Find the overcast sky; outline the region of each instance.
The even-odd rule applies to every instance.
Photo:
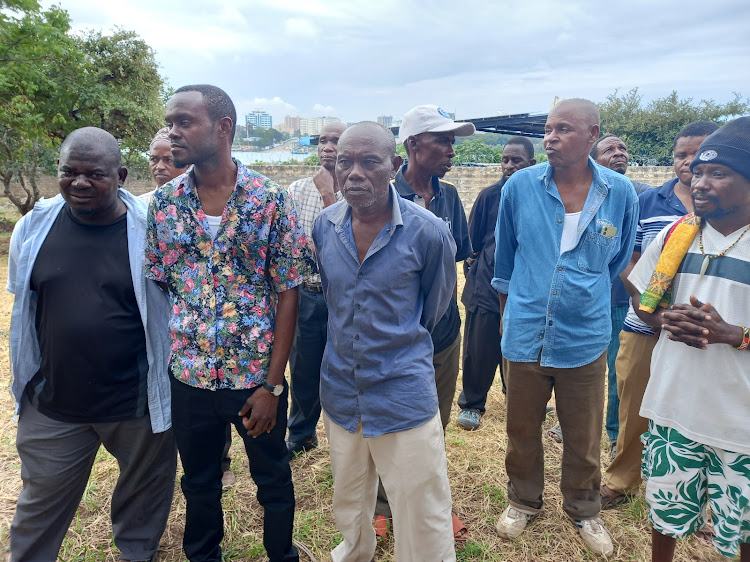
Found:
[[[335,115],[345,121],[358,121],[388,114],[398,118],[416,104],[434,103],[464,119],[510,113],[547,112],[554,97],[584,97],[600,102],[617,89],[623,93],[637,86],[646,100],[664,96],[677,89],[679,96],[728,102],[735,91],[750,97],[750,0],[630,0],[615,2],[580,0],[366,0],[179,0],[129,0],[125,2],[94,2],[90,0],[66,0],[61,4],[69,11],[74,29],[111,29],[116,25],[139,34],[155,51],[162,75],[174,88],[191,83],[212,83],[228,91],[241,115],[258,107],[271,113],[276,125],[287,114],[307,116]]]

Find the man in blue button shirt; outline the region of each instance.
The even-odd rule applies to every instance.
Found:
[[[451,500],[445,451],[432,363],[433,348],[430,333],[447,309],[456,283],[455,244],[442,219],[400,196],[389,183],[401,165],[392,133],[378,124],[366,122],[348,128],[339,139],[336,175],[345,200],[323,209],[314,222],[313,239],[318,255],[323,292],[329,309],[327,343],[321,370],[321,402],[329,444],[334,483],[333,507],[336,524],[344,539],[332,552],[333,562],[370,562],[376,549],[376,536],[370,520],[375,506],[378,474],[391,501],[396,540],[396,560],[455,560],[451,518]]]
[[[611,281],[627,266],[632,249],[638,215],[637,197],[631,183],[624,176],[595,164],[588,154],[600,131],[598,107],[586,99],[564,100],[551,110],[545,126],[544,145],[549,162],[517,171],[506,184],[501,195],[496,235],[495,275],[491,284],[498,290],[503,318],[502,352],[506,362],[508,448],[506,454],[509,505],[497,521],[498,534],[508,539],[520,535],[529,520],[541,511],[544,480],[541,429],[547,402],[555,389],[557,415],[564,433],[561,487],[564,509],[576,525],[586,545],[599,554],[612,553],[612,541],[598,516],[600,508],[599,487],[601,478],[599,456],[603,412],[606,353],[611,331],[610,306]]]

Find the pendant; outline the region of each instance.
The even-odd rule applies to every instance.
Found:
[[[700,270],[700,277],[701,279],[704,275],[707,269],[710,262],[710,256],[706,255],[702,263]]]

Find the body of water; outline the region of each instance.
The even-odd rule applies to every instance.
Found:
[[[302,162],[309,154],[292,154],[291,151],[261,151],[257,152],[243,151],[232,151],[231,155],[244,164],[248,164],[260,161],[267,164],[272,164],[293,159]]]

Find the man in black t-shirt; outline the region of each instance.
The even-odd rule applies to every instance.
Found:
[[[10,337],[18,427],[16,443],[21,461],[23,485],[10,531],[10,561],[55,560],[86,486],[97,451],[102,444],[117,460],[121,473],[112,496],[111,511],[114,539],[124,561],[153,560],[171,508],[176,467],[176,447],[170,426],[170,389],[166,371],[169,348],[167,333],[169,305],[166,295],[143,275],[146,204],[120,188],[128,173],[120,164],[120,149],[115,137],[98,128],[82,128],[71,133],[62,145],[57,169],[61,195],[41,202],[15,226],[10,248],[8,290],[15,295]]]

